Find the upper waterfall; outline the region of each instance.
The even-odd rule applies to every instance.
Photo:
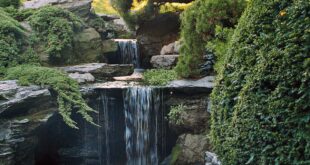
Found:
[[[125,64],[133,64],[135,68],[140,68],[140,61],[139,48],[136,39],[115,39],[114,41],[118,43],[118,53],[120,61],[120,63]]]

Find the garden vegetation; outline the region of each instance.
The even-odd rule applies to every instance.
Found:
[[[203,64],[203,56],[206,51],[207,42],[213,39],[215,35],[216,26],[227,27],[233,27],[237,24],[238,20],[244,9],[246,5],[246,0],[196,0],[189,8],[182,13],[181,18],[181,32],[182,46],[180,50],[180,58],[177,65],[175,69],[178,75],[178,76],[186,78],[191,77],[199,77],[201,72],[200,66]]]
[[[238,26],[233,35],[224,63],[224,67],[218,76],[216,86],[212,94],[212,115],[211,138],[215,150],[224,165],[255,164],[310,164],[310,46],[310,4],[308,0],[252,0],[241,18]]]

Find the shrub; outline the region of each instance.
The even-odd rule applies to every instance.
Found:
[[[227,55],[224,68],[219,74],[216,86],[212,94],[212,114],[211,137],[215,151],[220,155],[223,164],[231,165],[238,164],[310,164],[310,65],[309,48],[310,38],[310,4],[308,0],[253,0],[241,18],[238,26],[234,33]]]
[[[11,6],[17,8],[20,6],[20,0],[0,0],[0,7],[10,7]]]
[[[167,83],[173,80],[177,79],[177,76],[174,70],[157,69],[153,69],[151,70],[147,70],[143,75],[143,80],[146,85],[163,86],[168,84]]]
[[[78,108],[77,112],[87,121],[94,124],[93,120],[89,113],[94,112],[84,101],[80,92],[78,83],[74,80],[70,78],[65,74],[57,70],[49,68],[29,65],[23,65],[15,67],[8,69],[5,79],[17,79],[20,85],[28,85],[33,84],[43,86],[49,86],[53,92],[55,92],[57,96],[58,108],[60,114],[67,125],[73,128],[77,128],[76,122],[71,119],[71,115],[74,108]]]
[[[66,10],[57,7],[47,6],[49,7],[44,7],[40,9],[33,13],[33,15],[29,17],[29,23],[33,28],[41,42],[43,42],[45,46],[45,49],[49,56],[49,61],[53,64],[65,64],[70,63],[70,59],[75,57],[68,57],[68,53],[64,52],[72,48],[74,33],[82,30],[84,24],[82,20],[78,17],[72,13]]]
[[[223,68],[225,59],[226,56],[225,56],[229,47],[229,43],[231,40],[234,30],[233,28],[224,28],[220,26],[217,26],[215,31],[215,35],[214,39],[208,42],[207,45],[207,49],[215,54],[216,60],[216,62],[214,68],[216,71],[216,72],[220,73],[222,71],[219,71]]]
[[[183,124],[183,119],[181,117],[182,113],[185,111],[185,107],[182,103],[181,105],[179,105],[171,107],[170,112],[169,111],[168,116],[169,122],[177,125]]]
[[[32,15],[35,11],[35,9],[26,9],[20,10],[13,7],[7,7],[2,9],[4,10],[4,11],[8,13],[11,17],[20,22],[24,21]]]
[[[215,33],[215,28],[217,24],[223,27],[233,27],[236,23],[245,7],[246,3],[245,0],[232,0],[234,1],[226,0],[197,0],[186,10],[182,13],[181,18],[181,36],[183,43],[180,52],[181,56],[175,69],[178,75],[182,77],[198,77],[200,74],[200,66],[203,62],[203,56],[205,51],[205,47],[208,41],[209,41],[214,37]]]

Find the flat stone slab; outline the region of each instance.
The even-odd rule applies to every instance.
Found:
[[[175,80],[170,82],[167,86],[167,87],[182,88],[186,88],[184,87],[191,88],[208,88],[212,89],[214,87],[214,83],[215,77],[213,76],[208,76],[203,78],[202,78],[198,80]]]
[[[96,63],[90,63],[88,64],[79,65],[64,67],[60,67],[60,69],[70,74],[91,74],[97,80],[104,80],[111,79],[114,77],[124,76],[128,76],[132,74],[134,72],[134,68],[132,64],[116,64]],[[91,76],[87,75],[88,78],[91,78],[89,77]],[[77,77],[81,77],[79,76],[75,75]]]

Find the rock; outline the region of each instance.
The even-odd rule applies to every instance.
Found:
[[[169,43],[171,44],[166,45],[161,49],[160,53],[161,55],[165,55],[174,54],[174,43]]]
[[[194,134],[205,133],[209,131],[210,123],[210,114],[207,110],[208,104],[209,106],[208,92],[204,93],[187,94],[182,92],[175,91],[170,93],[170,95],[167,99],[166,104],[167,107],[175,107],[181,105],[183,105],[177,116],[169,120],[169,128],[170,128],[178,135],[189,133]],[[174,121],[175,120],[180,121],[177,123]]]
[[[100,14],[96,13],[96,15],[103,19],[105,21],[112,21],[118,19],[120,19],[120,17],[116,15],[102,14]]]
[[[70,73],[69,76],[70,78],[74,79],[79,83],[88,83],[93,82],[95,81],[95,77],[89,73],[79,74],[81,73]]]
[[[74,44],[73,53],[75,54],[70,56],[75,58],[71,60],[70,61],[75,64],[85,63],[98,62],[101,57],[102,53],[102,48],[101,37],[99,33],[93,28],[89,28],[85,29],[81,32],[75,35],[74,34],[73,46]],[[100,60],[104,62],[104,58]]]
[[[174,42],[164,46],[163,47],[160,52],[161,55],[178,54],[179,54],[179,51],[181,46],[181,42],[180,41],[176,41]]]
[[[179,55],[155,55],[157,56],[152,56],[151,61],[150,61],[153,67],[156,68],[172,69],[177,63],[177,62]]]
[[[199,135],[185,134],[181,136],[180,136],[178,140],[176,145],[179,146],[180,150],[180,152],[176,161],[175,164],[180,165],[204,165],[204,161],[205,152],[209,147],[208,139],[207,139],[206,135]]]
[[[22,165],[35,164],[35,152],[37,141],[37,137],[35,134],[36,130],[41,126],[54,114],[57,109],[57,105],[48,90],[37,86],[19,86],[16,81],[12,80],[8,81],[0,81],[0,146],[0,160],[1,164],[8,165],[20,164]]]
[[[181,41],[176,41],[174,44],[174,50],[173,50],[175,54],[179,54],[180,52],[181,45]]]
[[[196,80],[176,80],[172,81],[167,85],[168,87],[183,88],[187,87],[192,88],[208,88],[212,89],[214,86],[214,81],[215,77],[213,76],[209,76]]]
[[[135,69],[134,73],[132,75],[128,76],[114,77],[113,79],[117,81],[142,81],[143,75],[143,74],[139,69]]]
[[[210,152],[206,152],[205,155],[205,163],[206,161],[205,165],[221,165],[221,163],[218,159],[218,156],[214,153]]]
[[[96,63],[92,63],[88,64],[78,65],[74,66],[62,67],[59,68],[69,73],[75,73],[84,74],[88,73],[94,76],[96,80],[96,81],[100,81],[104,80],[111,79],[114,77],[121,76],[126,76],[131,75],[134,71],[133,65],[131,64],[114,64]]]
[[[157,55],[160,54],[161,49],[164,45],[168,44],[177,40],[179,36],[179,26],[180,28],[179,16],[178,14],[174,14],[168,13],[170,14],[162,14],[148,21],[144,21],[143,24],[139,25],[137,32],[137,38],[139,45],[142,59],[141,60],[144,68],[147,68],[151,66],[150,61],[150,60],[153,55]]]
[[[118,54],[118,46],[117,42],[116,42],[113,40],[106,40],[102,41],[103,59],[104,58],[110,63],[114,60],[110,60],[118,57],[116,57]]]
[[[23,3],[22,8],[25,9],[36,9],[44,6],[51,5],[63,8],[75,13],[76,14],[83,18],[88,17],[91,13],[91,6],[92,0],[34,0],[30,1],[27,1]]]

